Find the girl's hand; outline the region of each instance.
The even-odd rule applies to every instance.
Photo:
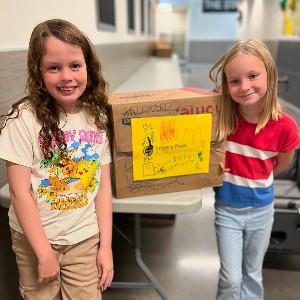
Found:
[[[99,279],[98,288],[104,291],[110,286],[113,279],[114,272],[113,267],[113,258],[112,251],[110,247],[107,248],[103,247],[103,248],[100,246],[97,257],[98,275]]]
[[[219,168],[222,173],[229,172],[230,172],[230,168],[225,168],[224,164],[223,163],[219,163]]]
[[[38,283],[47,283],[55,279],[59,276],[60,270],[60,268],[57,260],[52,251],[49,255],[42,258],[38,259]]]

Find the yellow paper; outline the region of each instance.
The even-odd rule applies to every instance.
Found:
[[[143,180],[154,179],[183,175],[206,173],[209,171],[210,149],[212,121],[212,114],[194,114],[192,115],[168,116],[144,118],[135,118],[131,119],[132,135],[133,163],[133,181]]]

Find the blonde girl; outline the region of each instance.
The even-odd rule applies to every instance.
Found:
[[[215,188],[215,224],[218,248],[221,263],[217,295],[216,300],[243,300],[250,299],[263,300],[262,267],[264,256],[268,246],[273,220],[273,177],[285,169],[290,163],[294,153],[294,149],[299,146],[299,137],[297,125],[293,119],[282,111],[277,95],[277,85],[278,75],[276,66],[268,49],[263,42],[257,40],[237,41],[211,68],[209,75],[222,95],[222,101],[217,134],[219,142],[226,139],[225,173],[223,185]]]

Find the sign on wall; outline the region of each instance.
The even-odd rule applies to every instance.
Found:
[[[236,12],[238,8],[239,2],[239,0],[203,0],[203,12]]]

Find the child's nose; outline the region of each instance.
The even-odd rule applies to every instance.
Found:
[[[61,81],[70,81],[72,79],[71,74],[71,69],[70,71],[67,67],[66,69],[62,69],[61,74]]]
[[[249,90],[250,88],[250,84],[249,80],[245,79],[246,80],[242,80],[241,83],[241,90]]]

